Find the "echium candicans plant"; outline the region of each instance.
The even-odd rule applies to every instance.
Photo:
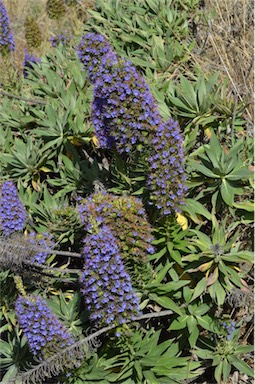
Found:
[[[20,201],[16,187],[12,181],[5,181],[2,185],[0,189],[0,228],[5,236],[8,236],[17,231],[23,230],[25,224],[25,220],[27,215],[25,209]]]
[[[157,207],[163,215],[167,215],[173,213],[181,212],[181,206],[185,203],[184,199],[187,188],[185,184],[186,178],[184,172],[184,155],[182,146],[183,141],[178,122],[171,119],[168,121],[162,122],[156,131],[152,143],[152,152],[149,158],[149,171],[147,183],[150,191],[150,195],[151,203]]]
[[[15,50],[15,45],[13,33],[11,28],[7,11],[4,5],[2,0],[0,0],[0,52],[3,54],[7,54]]]
[[[122,259],[132,279],[132,283],[137,287],[141,286],[151,278],[152,271],[146,255],[154,253],[154,248],[151,243],[154,239],[151,226],[147,218],[145,210],[141,201],[133,196],[116,196],[112,194],[104,192],[95,193],[80,202],[78,208],[81,220],[88,232],[93,231],[99,224],[96,217],[101,217],[106,225],[110,228],[115,237],[117,245],[119,248]]]
[[[126,322],[126,320],[134,318],[139,312],[139,303],[138,298],[132,286],[130,277],[126,270],[121,258],[119,250],[114,237],[109,227],[102,223],[95,232],[86,236],[84,240],[84,247],[82,251],[83,267],[83,271],[81,279],[81,291],[84,296],[85,302],[90,313],[90,320],[98,327],[111,324],[111,323],[122,324]],[[97,218],[98,222],[102,222],[100,218]]]
[[[102,35],[91,33],[83,36],[82,41],[78,48],[78,55],[86,70],[88,70],[91,81],[94,83],[94,99],[92,105],[92,118],[96,133],[101,147],[109,149],[115,145],[119,153],[129,153],[133,151],[143,151],[150,143],[151,134],[160,123],[161,121],[156,102],[150,91],[146,82],[142,76],[137,71],[134,65],[130,62],[116,55],[107,41]]]
[[[75,342],[71,334],[65,326],[52,312],[48,307],[46,301],[40,297],[35,295],[29,295],[25,297],[20,295],[16,301],[15,310],[18,321],[23,331],[26,336],[31,350],[34,355],[41,360],[49,357],[59,351],[71,345]]]

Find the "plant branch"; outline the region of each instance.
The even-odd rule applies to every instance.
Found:
[[[24,101],[28,103],[35,104],[47,105],[47,102],[40,100],[33,99],[29,99],[14,95],[13,94],[2,91],[0,91],[0,94],[7,97],[19,100]]]

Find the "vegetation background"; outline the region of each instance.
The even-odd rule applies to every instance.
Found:
[[[134,3],[128,0],[39,0],[2,0],[8,13],[16,45],[15,52],[0,55],[0,182],[13,181],[27,213],[24,229],[6,237],[3,232],[0,239],[1,293],[1,382],[6,383],[158,383],[251,384],[253,379],[253,292],[254,288],[253,249],[253,109],[254,58],[253,53],[254,2],[247,0],[139,0]],[[100,148],[91,113],[93,87],[75,49],[87,32],[99,33],[105,36],[117,54],[130,60],[144,77],[156,101],[163,120],[178,119],[183,137],[187,191],[182,212],[162,217],[157,209],[148,205],[149,195],[146,179],[151,170],[146,165],[146,156],[135,161],[118,153]],[[84,238],[88,239],[89,232],[79,214],[80,204],[84,204],[93,219],[95,214],[88,200],[90,195],[99,210],[103,201],[110,202],[122,214],[120,222],[112,216],[104,218],[111,227],[123,253],[126,266],[140,302],[140,307],[145,317],[94,335],[93,324],[78,278],[84,269],[80,256]],[[75,338],[76,348],[47,356],[43,360],[32,353],[27,335],[20,323],[15,308],[17,297],[26,293],[39,295]],[[36,233],[36,246],[49,248],[41,265],[30,261],[36,254],[26,240],[32,232]],[[41,59],[41,63],[25,62],[25,50],[34,57]],[[136,254],[129,236],[139,242],[141,260]],[[154,252],[146,251],[145,242],[153,244]],[[144,223],[138,213],[139,209],[146,209]],[[143,233],[152,234],[154,241],[150,241]],[[93,335],[91,343],[87,338],[89,334]]]

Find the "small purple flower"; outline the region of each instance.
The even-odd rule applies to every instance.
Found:
[[[29,68],[33,68],[31,64],[41,63],[41,59],[34,56],[30,54],[29,54],[27,50],[25,50],[25,53],[23,65],[23,73],[24,77],[27,77],[28,75],[28,70]]]
[[[13,33],[10,27],[9,19],[8,16],[7,11],[4,5],[2,0],[0,0],[0,51],[4,54],[8,53],[15,50],[15,46]]]
[[[236,323],[233,321],[229,322],[231,323],[223,322],[223,324],[222,322],[223,328],[227,330],[227,340],[231,340],[232,336],[233,333],[236,327]]]
[[[60,44],[66,45],[67,44],[72,40],[72,37],[59,33],[61,34],[59,34],[55,36],[50,38],[50,40],[52,47],[56,47]]]
[[[7,181],[3,183],[1,188],[0,205],[0,228],[3,232],[4,235],[8,236],[14,232],[23,230],[25,224],[26,214],[25,208],[24,208],[19,199],[16,187],[12,181]]]
[[[32,295],[25,297],[19,296],[16,302],[15,308],[17,317],[22,329],[28,340],[32,353],[42,359],[46,358],[54,354],[59,350],[61,350],[73,344],[74,340],[66,327],[61,322],[51,311],[44,300],[38,296]]]

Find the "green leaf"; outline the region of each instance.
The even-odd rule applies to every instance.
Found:
[[[142,367],[140,361],[137,360],[136,362],[135,360],[134,367],[137,373],[137,376],[140,382],[142,382],[143,376]]]
[[[181,267],[183,264],[180,252],[176,250],[173,250],[173,243],[167,242],[167,247],[169,254],[173,260],[175,260]]]
[[[238,359],[237,357],[232,355],[233,356],[228,356],[228,359],[232,365],[242,373],[247,375],[250,377],[254,378],[254,371],[247,363],[242,360]]]
[[[226,293],[224,289],[217,279],[214,284],[209,287],[209,292],[211,296],[211,297],[216,299],[217,303],[219,306],[223,305],[225,299]]]
[[[182,311],[180,308],[173,300],[166,296],[159,296],[155,294],[149,294],[150,299],[156,302],[162,307],[166,309],[170,309],[179,314],[180,315],[182,315]]]
[[[191,349],[192,348],[194,347],[196,343],[199,336],[199,330],[197,326],[193,326],[189,336],[188,339]]]
[[[220,190],[223,201],[229,206],[231,207],[233,206],[234,198],[234,190],[229,184],[226,180],[225,177],[223,180],[222,178],[222,183],[220,187]]]
[[[223,362],[221,361],[217,366],[214,373],[214,376],[218,384],[221,384],[222,382],[222,370]]]
[[[189,198],[185,200],[185,206],[183,207],[183,211],[190,213],[190,212],[197,215],[198,214],[203,216],[209,220],[211,220],[211,214],[200,202],[193,199],[189,199]],[[192,219],[193,219],[193,215],[194,216],[193,214]],[[194,220],[192,221],[194,221],[197,222]]]
[[[241,181],[243,179],[247,179],[251,176],[252,172],[246,167],[245,166],[235,169],[230,173],[226,176],[227,179],[231,181]]]
[[[190,107],[190,110],[193,111],[198,112],[199,110],[199,108],[197,102],[197,96],[195,91],[191,82],[187,80],[184,76],[181,75],[180,80],[183,93],[182,95],[188,103]]]
[[[206,152],[211,161],[212,161],[214,167],[216,168],[220,165],[219,163],[221,159],[222,154],[224,153],[219,141],[217,137],[214,132],[215,131],[211,131],[210,146],[208,150],[205,145]],[[213,160],[211,160],[212,157]]]
[[[190,301],[192,301],[203,294],[204,293],[205,293],[207,282],[205,277],[201,279],[196,286],[193,293],[192,297]]]
[[[196,230],[190,230],[194,233],[195,233],[198,238],[199,239],[194,239],[194,241],[197,245],[198,244],[206,250],[210,249],[210,248],[212,245],[211,239],[205,234],[200,231]]]
[[[211,178],[215,179],[219,179],[221,177],[217,174],[216,174],[209,169],[203,165],[197,162],[189,160],[189,162],[193,169],[198,173],[200,173]]]
[[[173,321],[169,327],[168,330],[177,330],[184,329],[187,325],[187,321],[189,317],[188,315],[183,315],[174,320]]]
[[[209,315],[204,315],[206,316],[196,316],[198,324],[203,328],[208,330],[212,332],[215,332],[215,324],[212,319]]]
[[[250,201],[241,201],[243,202],[233,203],[233,205],[235,208],[245,210],[249,212],[254,212],[254,202]]]
[[[143,374],[146,379],[148,383],[153,384],[160,384],[160,380],[159,382],[156,377],[152,371],[146,370],[147,371],[143,371]]]
[[[223,380],[226,382],[229,377],[231,370],[231,364],[227,361],[226,357],[223,361],[222,370]]]
[[[172,263],[170,263],[169,260],[163,268],[162,267],[161,265],[160,271],[157,274],[156,278],[153,282],[159,283],[163,280],[171,266],[172,266]]]

